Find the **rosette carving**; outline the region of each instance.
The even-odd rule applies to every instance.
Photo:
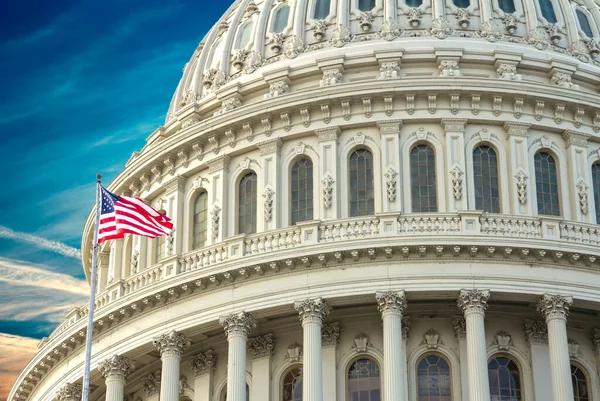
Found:
[[[326,301],[322,298],[318,298],[314,299],[308,299],[303,301],[299,301],[295,303],[294,308],[298,311],[300,320],[304,323],[315,322],[322,323],[325,318],[329,313],[329,309]]]
[[[246,312],[242,311],[241,312],[232,314],[227,316],[221,317],[219,322],[223,327],[226,333],[227,337],[234,336],[242,336],[247,337],[256,326],[254,320],[250,314]]]
[[[248,341],[248,348],[252,354],[252,358],[255,359],[272,356],[274,352],[275,344],[275,340],[270,332],[262,336],[254,337]]]
[[[547,321],[554,319],[565,319],[569,314],[569,309],[573,302],[573,298],[569,296],[553,295],[548,294],[544,294],[538,303],[537,309]]]
[[[166,353],[181,356],[186,349],[190,346],[190,341],[185,334],[174,330],[170,332],[162,335],[154,340],[153,342],[155,346],[162,356]]]
[[[487,309],[487,302],[490,296],[490,292],[487,290],[480,290],[474,289],[472,290],[461,290],[458,297],[457,304],[458,308],[462,310],[464,314],[475,313],[484,313]]]
[[[376,292],[376,298],[378,306],[378,309],[382,315],[389,314],[398,314],[402,315],[407,306],[406,296],[405,292],[403,290],[395,292],[393,291],[381,292]]]
[[[100,364],[99,369],[100,373],[106,378],[117,378],[123,380],[127,380],[128,377],[133,369],[133,366],[130,360],[124,356],[114,355],[106,360]]]
[[[191,362],[191,367],[194,372],[195,376],[198,376],[215,372],[217,360],[217,354],[211,349],[197,354]]]

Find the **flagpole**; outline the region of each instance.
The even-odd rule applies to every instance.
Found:
[[[86,344],[86,348],[82,397],[82,401],[88,401],[89,395],[90,369],[92,343],[93,323],[95,304],[95,298],[97,275],[98,234],[101,210],[101,193],[100,188],[102,175],[97,173],[95,220],[94,236],[93,243],[92,259],[91,278],[90,298],[88,320]]]

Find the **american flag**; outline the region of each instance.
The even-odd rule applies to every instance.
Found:
[[[153,238],[170,234],[173,228],[171,219],[145,204],[141,199],[115,195],[101,186],[101,207],[100,222],[98,236],[98,243],[109,240],[123,238],[125,234],[133,234]]]

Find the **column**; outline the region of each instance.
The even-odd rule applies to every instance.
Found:
[[[538,303],[538,310],[545,319],[548,330],[548,337],[550,360],[551,386],[552,388],[554,401],[562,401],[573,400],[574,396],[571,380],[570,361],[568,346],[568,341],[566,327],[566,322],[570,307],[573,301],[573,297],[567,296],[544,294]]]
[[[336,350],[339,343],[340,327],[339,323],[335,322],[330,324],[324,324],[322,327],[322,334],[321,338],[322,348],[323,389],[323,400],[337,400],[337,389],[336,385],[337,381],[336,376]]]
[[[567,162],[566,167],[569,173],[569,181],[565,183],[568,187],[567,192],[570,198],[569,203],[572,209],[568,210],[565,204],[564,218],[583,222],[592,223],[596,221],[593,217],[595,211],[593,206],[594,202],[589,201],[595,196],[590,190],[589,185],[591,181],[588,173],[590,169],[587,160],[587,142],[590,135],[570,130],[566,130],[562,135],[567,149]]]
[[[63,386],[62,386],[56,396],[57,401],[80,401],[82,397],[82,384],[78,383],[67,383]]]
[[[228,342],[227,388],[227,395],[228,401],[246,401],[246,347],[247,337],[256,325],[250,314],[243,311],[238,313],[225,316],[220,318],[220,323],[224,328]]]
[[[262,232],[278,228],[282,226],[280,206],[285,194],[275,192],[281,188],[280,182],[281,168],[280,155],[283,142],[280,138],[276,138],[257,144],[260,151],[262,169],[256,172],[263,177],[257,181],[263,184],[263,188],[258,188],[258,199],[263,203],[263,207],[257,211],[257,231]]]
[[[466,162],[464,148],[464,135],[467,119],[450,118],[442,119],[441,124],[444,130],[446,146],[446,170],[449,174],[448,178],[447,193],[447,203],[446,210],[450,212],[461,210],[467,210],[467,195],[465,189],[465,180]]]
[[[227,208],[232,208],[229,210],[235,210],[236,206],[236,199],[228,199],[229,171],[230,158],[226,155],[222,155],[208,162],[210,186],[211,190],[208,195],[209,196],[210,224],[208,224],[208,233],[207,245],[217,244],[228,236],[227,231],[231,236],[235,231],[235,218],[228,220],[229,213],[227,213]]]
[[[473,289],[474,290],[461,290],[458,299],[457,304],[464,314],[466,325],[466,337],[468,364],[468,377],[469,399],[473,401],[490,401],[489,383],[487,357],[485,338],[484,319],[490,292]]]
[[[387,401],[400,401],[403,399],[405,392],[404,388],[406,384],[400,379],[403,375],[402,361],[404,360],[402,353],[402,316],[407,305],[405,292],[402,290],[397,292],[392,291],[376,293],[376,298],[383,322],[383,352],[384,356],[383,369],[384,374],[383,381],[383,399]]]
[[[275,346],[275,340],[271,333],[263,335],[248,340],[248,347],[250,351],[252,360],[252,386],[250,390],[250,401],[271,400],[271,387],[270,383],[271,377],[271,362]]]
[[[511,195],[512,203],[510,206],[510,213],[517,215],[531,215],[531,192],[530,187],[532,182],[530,178],[528,151],[528,131],[530,124],[506,121],[504,124],[504,129],[507,134],[507,139],[509,142],[508,154],[510,159],[509,164],[509,191]]]
[[[106,401],[122,401],[124,398],[124,389],[126,381],[131,372],[133,367],[129,359],[122,356],[116,355],[102,362],[99,367],[99,370],[105,379],[106,389]]]
[[[182,332],[172,331],[162,335],[153,341],[155,346],[161,355],[162,365],[160,392],[160,401],[179,401],[179,395],[180,362],[182,353],[191,345],[189,340]]]
[[[317,298],[296,302],[294,306],[299,313],[303,329],[303,376],[303,398],[307,401],[323,401],[322,364],[322,354],[321,331],[323,320],[329,314],[329,310],[325,301],[321,298]]]
[[[550,364],[548,348],[548,336],[546,324],[542,321],[535,321],[527,318],[524,322],[524,327],[526,338],[530,348],[532,375],[532,381],[534,388],[535,400],[552,400],[552,389],[548,384],[550,377]]]
[[[378,122],[381,138],[381,168],[383,172],[385,180],[383,198],[383,212],[398,212],[402,211],[402,195],[401,178],[402,174],[400,162],[400,130],[403,124],[402,120],[391,120],[387,121],[382,121]]]
[[[338,178],[337,154],[338,148],[337,140],[341,133],[341,128],[337,126],[335,127],[321,129],[314,131],[318,139],[318,153],[322,156],[319,165],[321,182],[320,184],[322,188],[321,192],[323,195],[322,199],[321,216],[315,216],[315,219],[328,220],[339,218],[340,216],[338,192],[335,187],[339,187]]]
[[[191,367],[195,375],[194,384],[194,401],[210,401],[212,397],[214,382],[214,375],[216,367],[217,355],[211,348],[205,352],[201,352],[194,357],[191,363]]]
[[[462,397],[462,401],[469,401],[468,384],[468,361],[466,339],[466,322],[464,316],[453,316],[453,326],[455,331],[455,335],[458,341],[459,345],[459,351],[460,371],[461,379]]]

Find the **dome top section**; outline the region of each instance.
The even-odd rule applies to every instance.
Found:
[[[203,99],[228,82],[250,75],[266,66],[316,51],[334,51],[357,42],[385,40],[397,42],[398,50],[402,50],[408,39],[413,42],[425,37],[444,39],[449,37],[483,39],[491,43],[502,42],[531,45],[538,50],[549,50],[575,57],[580,61],[598,65],[597,57],[600,53],[598,44],[600,16],[597,0],[238,0],[233,4],[202,41],[185,67],[183,76],[173,97],[167,117],[167,123],[174,119],[180,110],[194,103],[202,103]],[[465,48],[468,42],[461,42]]]

